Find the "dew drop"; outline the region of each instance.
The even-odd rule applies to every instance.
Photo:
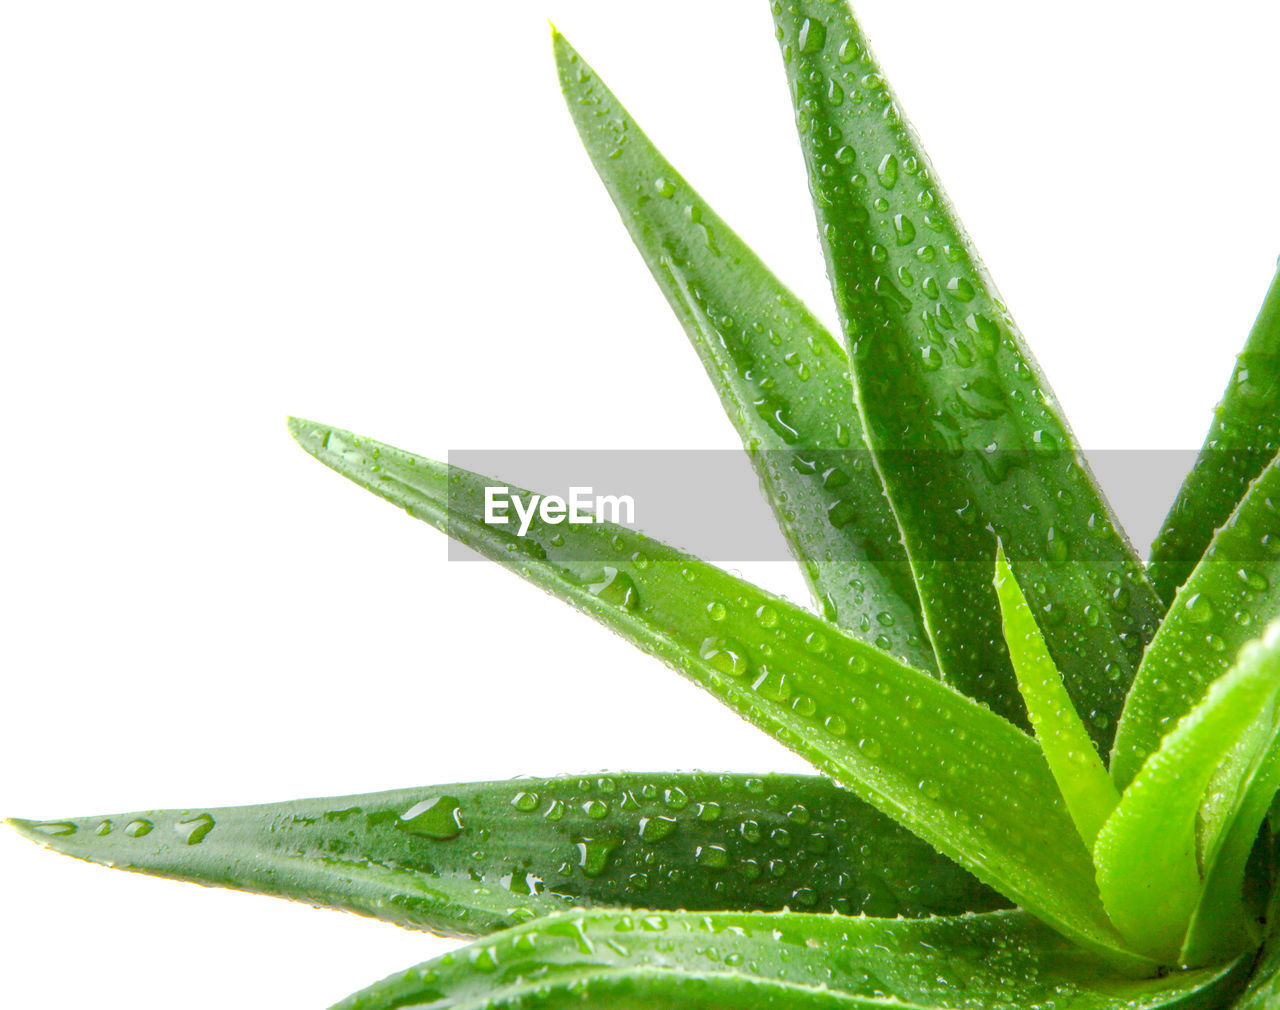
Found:
[[[211,814],[203,813],[195,817],[178,821],[175,825],[175,830],[188,846],[199,845],[215,827],[215,821]]]
[[[719,636],[711,636],[703,640],[699,650],[700,657],[716,670],[736,678],[747,676],[752,670],[744,649],[736,643]]]
[[[1046,533],[1046,556],[1049,562],[1056,566],[1060,566],[1068,560],[1070,552],[1069,545],[1061,533],[1055,527],[1050,526]]]
[[[827,33],[826,25],[822,21],[807,16],[802,22],[798,37],[798,44],[800,53],[810,55],[820,52],[825,44]]]
[[[423,800],[407,809],[395,824],[397,828],[412,834],[443,841],[455,838],[462,832],[463,824],[460,800],[451,796],[441,796]]]
[[[31,829],[50,837],[63,837],[75,834],[77,830],[77,825],[71,822],[46,822],[31,825]]]
[[[1184,606],[1186,610],[1188,619],[1197,624],[1207,623],[1214,618],[1214,608],[1210,600],[1202,593],[1196,593],[1187,599]]]
[[[511,805],[517,810],[521,812],[531,812],[535,811],[539,804],[539,797],[534,793],[521,791],[515,794],[511,801]]]
[[[886,154],[877,167],[877,177],[881,186],[886,189],[893,189],[896,184],[898,176],[898,162],[896,156],[892,154]]]
[[[587,590],[602,601],[630,610],[636,609],[639,604],[639,592],[633,580],[628,574],[610,566],[605,566],[600,577],[586,586]]]
[[[582,837],[576,840],[575,844],[579,852],[579,865],[587,877],[600,877],[607,869],[611,855],[620,843],[620,838],[610,836],[594,838]]]
[[[677,786],[664,791],[663,798],[665,805],[669,808],[675,810],[682,810],[688,805],[689,801],[687,794]]]
[[[642,817],[639,823],[639,836],[641,840],[650,843],[660,841],[669,837],[675,832],[678,826],[677,819],[666,816]]]
[[[756,610],[755,615],[760,625],[766,628],[772,628],[776,626],[778,622],[778,612],[771,606],[765,603]]]

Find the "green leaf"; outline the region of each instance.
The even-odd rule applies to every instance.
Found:
[[[1005,654],[991,647],[1001,640],[999,607],[990,581],[997,536],[1003,541],[1074,703],[1100,748],[1108,747],[1132,674],[1164,608],[1093,479],[1053,396],[974,250],[854,19],[844,5],[823,0],[779,0],[774,11],[836,303],[851,355],[865,429],[917,573],[923,610],[944,677],[1012,719],[1021,716],[1022,704]]]
[[[1199,820],[1207,791],[1221,764],[1235,751],[1249,765],[1259,756],[1239,753],[1237,745],[1258,720],[1270,719],[1274,728],[1274,711],[1280,689],[1280,624],[1273,623],[1262,638],[1243,649],[1234,667],[1211,685],[1205,697],[1164,739],[1122,794],[1120,804],[1101,830],[1094,852],[1100,890],[1110,919],[1130,944],[1164,964],[1177,964],[1187,928],[1203,892]],[[1216,816],[1224,827],[1239,815],[1242,798],[1233,797]],[[1271,742],[1254,736],[1254,746],[1268,749]]]
[[[290,430],[304,448],[333,469],[578,608],[665,662],[1011,899],[1091,948],[1132,964],[1101,910],[1088,851],[1075,832],[1038,745],[1013,725],[940,682],[807,612],[732,575],[637,533],[609,523],[575,524],[534,521],[523,538],[512,526],[485,525],[485,487],[502,483],[311,422],[293,419]]]
[[[510,930],[391,977],[341,1002],[334,1010],[402,1010],[413,1007],[478,1008],[581,1005],[603,1010],[680,1007],[689,1010],[807,1010],[820,1008],[899,1007],[1010,1010],[1044,1006],[1091,1010],[1212,1007],[1239,985],[1239,971],[1230,966],[1148,980],[1120,978],[1021,912],[1010,911],[952,918],[894,920],[771,913],[658,914],[572,911]]]
[[[921,622],[918,596],[897,525],[867,447],[854,403],[848,356],[834,338],[705,202],[657,150],[602,81],[558,32],[553,41],[564,95],[584,145],[645,262],[684,327],[747,450],[782,529],[828,619],[924,670],[937,665]]]
[[[1207,549],[1216,530],[1229,518],[1251,483],[1275,456],[1280,440],[1280,274],[1276,273],[1220,404],[1204,444],[1154,542],[1149,567],[1150,578],[1166,602],[1171,602]]]
[[[18,831],[50,849],[93,862],[147,874],[291,898],[448,935],[479,935],[570,906],[643,904],[658,909],[804,909],[837,913],[916,916],[998,908],[1002,900],[964,871],[864,803],[821,777],[632,773],[434,786],[371,794],[222,809],[157,811],[41,822],[10,821]]]
[[[997,550],[995,584],[1001,607],[1004,634],[1020,690],[1025,701],[1034,731],[1074,822],[1085,844],[1091,848],[1101,827],[1119,802],[1118,794],[1070,700],[1025,597],[1010,568],[1001,545]]]
[[[1233,1010],[1273,1010],[1280,1005],[1280,927],[1280,893],[1280,889],[1272,888],[1266,904],[1267,935],[1253,965],[1247,988],[1238,1000],[1231,1003]]]
[[[1280,615],[1280,463],[1273,461],[1258,477],[1226,524],[1217,532],[1204,556],[1177,596],[1141,663],[1119,725],[1110,766],[1114,781],[1122,790],[1172,727],[1202,698],[1208,685],[1231,667],[1243,645],[1256,636],[1259,629]]]
[[[1237,790],[1210,805],[1210,817],[1206,819],[1204,805],[1201,810],[1200,836],[1210,835],[1214,841],[1208,848],[1200,846],[1203,884],[1200,900],[1191,919],[1180,960],[1184,963],[1206,964],[1259,944],[1261,937],[1258,902],[1245,890],[1251,859],[1268,853],[1257,849],[1260,829],[1280,785],[1280,740],[1276,733],[1276,715],[1273,710],[1261,725],[1270,741],[1268,747],[1250,727],[1241,756],[1254,755]],[[1215,794],[1211,783],[1210,796]]]

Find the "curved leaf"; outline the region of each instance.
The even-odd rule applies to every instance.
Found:
[[[1280,444],[1280,270],[1274,278],[1215,415],[1208,436],[1152,546],[1149,577],[1166,602],[1171,602],[1207,549],[1216,530],[1225,523],[1243,497],[1249,485],[1275,456]]]
[[[475,936],[571,906],[628,905],[677,909],[805,909],[843,913],[914,916],[1001,907],[997,894],[851,794],[820,777],[629,773],[435,786],[371,794],[222,809],[157,811],[41,822],[10,821],[18,831],[51,849],[92,862],[158,876],[291,898],[448,935]]]
[[[1130,960],[1101,910],[1088,851],[1077,836],[1038,745],[1010,723],[940,682],[801,609],[732,575],[613,523],[530,525],[527,536],[484,522],[485,487],[496,482],[325,426],[294,419],[290,426],[300,445],[335,470],[580,609],[667,663],[996,889],[1075,939],[1121,960]]]
[[[1108,748],[1129,681],[1164,609],[1087,467],[1057,403],[937,181],[936,176],[847,6],[827,0],[779,0],[774,10],[828,267],[851,356],[865,428],[917,574],[923,609],[944,677],[1011,718],[1021,717],[1022,704],[1002,648],[998,605],[990,581],[997,536],[1002,540],[1074,703],[1099,748]]]
[[[1082,840],[1091,848],[1100,829],[1119,801],[1118,794],[1068,696],[1033,615],[1005,557],[1002,547],[997,548],[995,584],[1001,607],[1004,636],[1035,734]]]
[[[1265,941],[1257,955],[1249,977],[1247,987],[1239,999],[1229,1004],[1235,1010],[1273,1010],[1280,1005],[1280,929],[1276,929],[1280,921],[1280,891],[1273,888],[1268,900],[1265,918],[1269,925]]]
[[[1274,733],[1274,712],[1280,690],[1280,624],[1270,625],[1265,636],[1243,650],[1235,666],[1211,685],[1204,699],[1169,733],[1126,788],[1119,805],[1100,832],[1094,851],[1100,891],[1111,921],[1134,947],[1166,965],[1178,963],[1188,925],[1203,893],[1202,860],[1198,845],[1198,822],[1205,794],[1218,768],[1257,721],[1267,718]],[[1240,799],[1232,798],[1217,815],[1225,829],[1240,814]],[[1253,735],[1254,749],[1266,751],[1273,740]],[[1237,755],[1251,765],[1259,754]]]
[[[506,932],[384,980],[338,1004],[335,1010],[387,1010],[430,1006],[433,1010],[581,1004],[606,1010],[673,1007],[739,1010],[744,1006],[797,1010],[816,1008],[902,1007],[1009,1010],[1038,1006],[1069,1006],[1077,1010],[1134,1010],[1217,1006],[1240,982],[1230,967],[1147,980],[1119,978],[1022,912],[1010,911],[950,918],[895,920],[770,913],[687,915],[597,913],[565,913]]]
[[[1201,855],[1203,886],[1199,901],[1191,919],[1180,959],[1183,963],[1204,964],[1230,956],[1236,951],[1257,945],[1262,935],[1258,907],[1246,890],[1250,859],[1256,857],[1259,831],[1280,785],[1280,738],[1276,734],[1274,710],[1264,722],[1271,741],[1256,757],[1229,807],[1216,811],[1224,823],[1219,826],[1217,846]]]
[[[643,258],[686,331],[744,443],[779,522],[828,619],[922,669],[932,669],[936,662],[920,620],[918,596],[897,525],[868,451],[854,404],[848,357],[833,337],[666,161],[600,79],[558,32],[553,42],[564,95],[584,145]]]
[[[1143,658],[1119,724],[1110,767],[1116,786],[1123,789],[1173,726],[1203,697],[1208,685],[1232,666],[1241,648],[1280,613],[1280,463],[1273,461],[1258,477],[1226,524],[1219,530],[1195,571],[1183,586]]]

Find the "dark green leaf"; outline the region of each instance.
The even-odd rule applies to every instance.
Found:
[[[1267,925],[1265,941],[1255,957],[1247,988],[1237,1001],[1231,1003],[1233,1010],[1276,1010],[1280,1005],[1280,927],[1280,890],[1273,888],[1267,897],[1265,918]],[[1275,859],[1274,839],[1267,839],[1272,845],[1271,859]],[[1276,876],[1272,865],[1268,887]]]
[[[520,927],[389,978],[343,1001],[335,1010],[386,1010],[583,1005],[604,1010],[643,1008],[813,1010],[818,1008],[897,1007],[1015,1010],[1037,1007],[1068,1007],[1078,1010],[1215,1007],[1239,984],[1238,973],[1229,967],[1146,980],[1121,979],[1025,914],[1013,911],[953,918],[894,920],[769,913],[677,915],[572,912]]]
[[[806,909],[856,914],[916,916],[998,908],[1003,902],[964,871],[849,793],[818,777],[630,773],[436,786],[363,795],[224,809],[158,811],[42,822],[10,821],[21,833],[58,852],[117,868],[300,900],[448,935],[479,935],[569,906],[641,904],[659,909]]]
[[[1231,515],[1252,481],[1274,457],[1280,442],[1280,271],[1272,283],[1222,399],[1217,408],[1207,439],[1152,547],[1149,571],[1151,580],[1166,602],[1171,602],[1208,547],[1214,533]]]
[[[847,354],[830,334],[666,161],[585,61],[557,33],[555,51],[565,97],[584,144],[649,269],[684,326],[752,460],[768,498],[826,616],[854,634],[875,643],[921,669],[932,669],[936,662],[920,621],[918,597],[898,528],[867,448],[854,402]]]
[[[849,344],[866,432],[906,541],[941,670],[950,681],[1009,717],[1021,717],[1022,705],[1002,647],[999,612],[990,577],[998,535],[1029,598],[1076,708],[1100,748],[1109,745],[1130,679],[1163,608],[1087,468],[1062,413],[938,183],[935,174],[847,7],[827,0],[782,0],[773,6],[839,315]]]
[[[1003,719],[940,682],[799,608],[704,562],[612,523],[550,524],[535,520],[522,538],[512,526],[485,525],[485,487],[501,483],[338,430],[296,419],[290,425],[298,442],[325,464],[582,610],[661,659],[1008,897],[1082,943],[1122,960],[1129,959],[1101,910],[1088,851],[1079,839],[1036,742]]]

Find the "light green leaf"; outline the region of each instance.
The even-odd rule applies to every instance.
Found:
[[[647,908],[775,910],[790,907],[824,912],[913,916],[1001,908],[1000,897],[890,820],[822,777],[630,773],[433,786],[380,793],[233,808],[158,811],[10,824],[37,843],[76,858],[147,874],[285,897],[447,935],[475,936],[571,906],[644,904]]]
[[[1202,806],[1199,829],[1201,874],[1204,882],[1200,899],[1191,920],[1181,956],[1183,963],[1207,964],[1259,943],[1262,935],[1256,896],[1246,892],[1247,874],[1258,840],[1259,830],[1280,787],[1280,740],[1277,736],[1275,709],[1247,731],[1238,758],[1247,760],[1247,772],[1229,795],[1215,796],[1213,783],[1210,787],[1210,802]]]
[[[1204,699],[1165,738],[1124,791],[1120,803],[1099,834],[1094,853],[1102,899],[1112,922],[1133,947],[1167,965],[1178,963],[1188,925],[1203,893],[1202,866],[1198,844],[1198,823],[1206,793],[1218,769],[1256,721],[1272,717],[1280,687],[1280,622],[1270,625],[1264,637],[1243,649],[1234,667],[1211,685]],[[1217,815],[1225,826],[1239,813],[1239,799]]]
[[[333,1010],[406,1010],[410,1008],[488,1008],[579,1005],[605,1010],[743,1010],[853,1010],[860,1007],[1025,1010],[1029,1007],[1069,1007],[1073,1010],[1139,1010],[1208,1008],[1219,1004],[1238,983],[1239,971],[1230,966],[1146,980],[1119,978],[1022,912],[1010,911],[950,918],[895,920],[764,913],[691,915],[575,911],[513,929],[380,982],[338,1004]]]
[[[927,671],[937,664],[921,622],[918,597],[898,527],[867,448],[853,398],[848,356],[835,339],[667,162],[600,79],[563,37],[555,34],[555,52],[565,98],[584,145],[645,262],[684,327],[747,450],[780,525],[802,566],[825,615],[851,632]]]
[[[844,4],[821,0],[779,0],[774,11],[837,308],[849,344],[864,427],[906,541],[943,677],[1012,718],[1023,708],[1001,641],[999,608],[991,582],[996,536],[1002,539],[1073,702],[1099,748],[1108,748],[1128,685],[1164,608],[1099,490],[1055,399],[953,210],[853,16]]]
[[[1100,828],[1119,802],[1119,795],[1074,708],[1023,593],[1008,564],[1002,547],[997,548],[995,584],[1001,607],[1004,634],[1021,694],[1025,701],[1034,731],[1074,822],[1085,844],[1092,847]]]
[[[1259,634],[1258,630],[1280,615],[1280,464],[1273,460],[1258,477],[1226,524],[1218,531],[1198,566],[1182,587],[1142,661],[1120,721],[1110,765],[1113,780],[1122,791],[1167,732],[1204,696],[1207,685],[1231,667],[1242,646]]]
[[[1276,273],[1220,404],[1204,444],[1154,542],[1149,565],[1149,576],[1165,601],[1170,603],[1208,548],[1215,531],[1227,521],[1251,483],[1275,456],[1280,443],[1280,272]]]
[[[810,613],[727,573],[642,535],[609,523],[557,524],[535,521],[522,538],[512,526],[485,525],[484,488],[501,482],[427,460],[329,427],[294,419],[290,428],[301,445],[327,465],[587,613],[661,659],[1008,897],[1080,943],[1133,965],[1101,911],[1088,852],[1077,835],[1038,745],[1016,727],[932,677],[847,634]]]

